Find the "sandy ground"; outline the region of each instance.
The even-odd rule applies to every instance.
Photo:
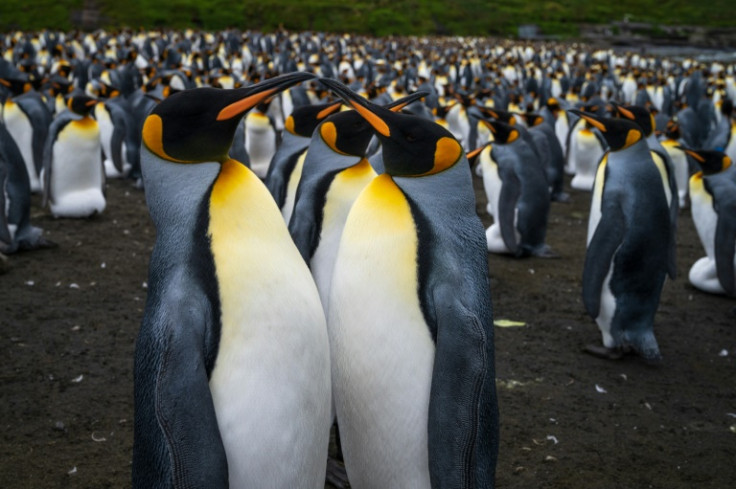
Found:
[[[584,344],[600,342],[598,330],[581,304],[581,279],[590,194],[572,192],[572,204],[553,204],[547,241],[562,258],[518,260],[501,256],[489,256],[495,318],[525,322],[524,327],[496,328],[497,372],[501,427],[497,488],[727,488],[736,480],[736,301],[699,292],[686,282],[688,268],[703,253],[688,212],[681,215],[678,245],[678,280],[666,282],[655,328],[665,362],[653,368],[632,357],[613,363],[582,354]],[[130,486],[133,417],[132,376],[134,345],[145,302],[148,261],[155,233],[146,210],[143,193],[126,181],[110,181],[108,187],[108,207],[102,215],[89,220],[54,220],[34,202],[33,219],[60,247],[10,256],[8,272],[0,276],[0,376],[2,380],[0,488],[117,488]],[[479,194],[478,209],[485,209],[485,197]]]

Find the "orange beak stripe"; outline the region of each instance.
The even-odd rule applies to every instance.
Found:
[[[319,112],[316,116],[318,120],[321,120],[333,113],[341,107],[342,103],[343,102],[339,102],[337,103],[332,105],[326,108]]]
[[[266,99],[277,91],[275,88],[254,94],[231,104],[222,109],[219,113],[216,119],[218,121],[227,120],[237,116],[257,105],[261,102]]]
[[[386,137],[390,137],[390,131],[388,126],[382,119],[372,112],[361,105],[352,101],[351,104],[355,110],[357,110],[371,125],[374,129],[382,135]]]
[[[603,124],[596,120],[584,115],[581,116],[590,124],[598,129],[603,132],[606,132],[605,126]]]
[[[704,158],[697,153],[691,150],[685,150],[686,153],[691,156],[696,160],[701,163],[705,162],[705,158]]]

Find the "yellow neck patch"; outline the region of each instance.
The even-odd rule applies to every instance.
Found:
[[[168,155],[163,148],[162,134],[163,126],[161,117],[156,114],[151,114],[145,120],[142,131],[142,141],[149,150],[156,155],[166,160],[178,163],[191,163],[191,161],[187,161],[174,158]]]

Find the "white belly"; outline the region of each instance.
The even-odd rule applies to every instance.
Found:
[[[284,221],[288,225],[292,215],[294,207],[296,193],[302,173],[304,161],[307,153],[305,149],[299,157],[295,166],[289,177],[287,185],[285,200],[281,210]]]
[[[359,164],[336,175],[326,194],[319,242],[310,262],[310,267],[321,298],[324,310],[328,312],[329,295],[334,265],[343,231],[348,214],[353,204],[360,193],[371,180],[377,175],[367,161],[362,160]]]
[[[105,209],[106,203],[102,190],[104,180],[99,135],[96,125],[89,122],[85,125],[79,121],[71,121],[68,126],[59,135],[53,146],[50,186],[50,210],[55,217],[69,217],[74,218],[87,217],[95,213],[100,213]]]
[[[230,488],[323,488],[330,424],[330,368],[329,349],[324,314],[310,273],[293,243],[277,207],[263,184],[244,166],[232,160],[223,165],[230,173],[227,178],[219,177],[213,188],[210,209],[211,243],[220,292],[222,325],[218,356],[209,381],[218,423],[228,461]]]
[[[589,130],[580,130],[570,142],[574,149],[574,155],[570,166],[574,168],[575,174],[571,182],[571,187],[575,189],[588,191],[592,190],[598,164],[604,152],[594,133]]]
[[[429,397],[435,348],[421,311],[417,291],[416,262],[417,240],[408,204],[398,190],[387,175],[380,175],[371,183],[356,201],[346,223],[335,266],[329,304],[328,325],[333,366],[334,397],[348,476],[354,488],[429,488],[427,435]]]

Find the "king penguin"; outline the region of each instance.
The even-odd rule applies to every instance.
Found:
[[[269,165],[265,181],[267,187],[280,209],[286,223],[289,223],[294,206],[296,191],[299,183],[306,154],[314,131],[321,121],[340,109],[342,102],[333,102],[333,103],[309,105],[296,108],[287,118],[285,122],[285,130],[280,144]]]
[[[47,204],[55,217],[82,218],[103,212],[106,206],[106,200],[103,192],[105,179],[98,123],[89,115],[98,101],[85,95],[76,95],[68,98],[67,102],[68,110],[59,115],[51,124],[43,155],[44,208]]]
[[[3,121],[8,131],[15,141],[24,160],[29,177],[32,192],[39,193],[44,189],[40,174],[43,164],[43,151],[53,117],[47,106],[38,92],[32,91],[30,83],[21,83],[16,80],[10,80],[0,79],[0,83],[14,91],[17,96],[6,98],[3,109]]]
[[[319,125],[312,139],[303,164],[302,178],[296,193],[298,197],[289,227],[290,233],[298,249],[309,265],[319,291],[324,309],[328,310],[329,291],[335,258],[346,218],[353,203],[365,186],[377,175],[377,171],[367,159],[366,152],[374,132],[370,125],[354,109],[332,115]],[[417,92],[386,105],[391,111],[398,111],[424,96],[427,92]],[[327,86],[338,82],[328,81]]]
[[[270,163],[276,152],[277,146],[277,134],[273,122],[267,114],[268,108],[268,103],[264,102],[245,116],[244,128],[245,132],[245,146],[249,159],[250,167],[259,178],[264,179],[267,175]]]
[[[0,218],[0,253],[9,254],[19,251],[51,247],[56,246],[54,243],[45,239],[40,228],[31,225],[30,215],[31,207],[31,192],[29,179],[21,153],[4,124],[0,124],[0,173],[4,174],[0,180],[0,203],[3,207]]]
[[[335,404],[348,477],[354,488],[427,487],[493,487],[498,445],[498,419],[495,388],[492,314],[484,229],[477,215],[469,165],[459,142],[447,130],[427,119],[393,112],[373,104],[333,82],[323,81],[372,125],[383,146],[385,173],[371,180],[353,204],[343,230],[330,289],[328,321],[332,359]]]
[[[199,88],[172,95],[155,107],[143,125],[142,167],[148,206],[158,234],[150,262],[149,293],[136,347],[133,487],[195,487],[222,488],[265,487],[324,488],[330,425],[331,396],[329,346],[324,315],[313,280],[290,237],[279,210],[262,182],[250,169],[227,156],[239,119],[250,109],[279,90],[314,77],[304,72],[278,76],[249,87],[231,90]]]
[[[488,195],[489,209],[495,211],[494,222],[486,231],[488,251],[495,253],[509,253],[518,257],[524,257],[532,255],[542,257],[552,257],[556,256],[545,243],[547,224],[550,206],[550,198],[546,175],[538,160],[534,147],[521,134],[522,128],[496,120],[484,120],[494,136],[494,143],[481,153],[480,157],[483,167],[485,188],[490,190],[495,195]],[[489,173],[487,180],[484,173],[487,169]],[[491,163],[496,163],[495,169]]]
[[[583,273],[583,301],[588,314],[596,320],[602,335],[603,347],[592,345],[585,348],[590,353],[612,359],[619,358],[631,348],[647,361],[654,363],[660,361],[661,357],[653,329],[654,320],[668,267],[668,251],[672,230],[669,221],[669,208],[661,181],[660,173],[651,156],[642,131],[638,125],[630,121],[597,117],[583,112],[573,111],[601,132],[609,147],[598,167],[593,193],[588,228],[587,248]]]
[[[685,149],[685,152],[697,162],[701,169],[690,178],[691,213],[698,235],[707,255],[696,261],[690,269],[688,279],[695,287],[709,293],[736,296],[736,175],[730,158],[721,151],[705,150],[694,151]]]
[[[655,132],[656,126],[654,116],[646,107],[638,106],[624,106],[612,103],[618,115],[636,123],[641,129],[646,142],[650,149],[652,160],[655,164],[660,174],[660,183],[663,187],[669,208],[669,217],[672,230],[670,234],[671,238],[668,248],[668,274],[672,279],[676,278],[676,236],[679,201],[674,166],[667,152],[657,138]]]

